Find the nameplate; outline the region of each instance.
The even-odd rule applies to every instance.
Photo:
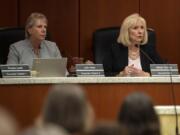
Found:
[[[164,76],[179,76],[178,68],[177,64],[150,64],[151,75],[154,76],[159,76],[157,77]]]
[[[10,64],[8,65],[0,65],[0,67],[3,79],[4,78],[20,78],[27,77],[31,77],[31,74],[29,66],[25,64]]]
[[[104,76],[104,72],[103,65],[101,64],[76,64],[76,75],[79,77],[92,77],[92,76],[96,77],[100,77]]]

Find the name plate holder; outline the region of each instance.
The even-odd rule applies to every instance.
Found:
[[[103,65],[101,64],[76,64],[76,75],[79,77],[104,77],[104,72]]]
[[[1,73],[3,78],[24,78],[31,77],[31,72],[29,66],[26,64],[8,64],[6,65],[0,65]]]
[[[161,77],[170,76],[179,76],[178,67],[178,65],[176,64],[150,64],[151,75],[155,77],[160,77],[163,76]]]

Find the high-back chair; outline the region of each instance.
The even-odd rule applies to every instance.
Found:
[[[118,34],[119,36],[120,27],[110,27],[106,28],[102,28],[97,30],[93,33],[93,48],[94,62],[97,64],[102,64],[103,62],[104,57],[109,50],[111,49],[111,45],[116,43],[117,42]],[[153,29],[148,29],[148,42],[149,46],[154,47],[156,46],[156,37],[155,33]]]
[[[25,39],[25,33],[24,28],[1,28],[0,31],[0,64],[6,64],[8,54],[9,50],[9,46],[13,43],[18,41],[21,40]]]

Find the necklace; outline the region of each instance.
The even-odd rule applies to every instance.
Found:
[[[140,53],[139,54],[139,49],[136,50],[128,49],[128,57],[133,60],[137,59],[139,57]]]
[[[40,56],[40,50],[38,49],[37,49],[33,50],[33,51],[37,58],[41,57]]]

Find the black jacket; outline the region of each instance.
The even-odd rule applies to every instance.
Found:
[[[113,44],[111,47],[111,48],[104,58],[103,63],[103,65],[106,77],[107,76],[114,76],[116,75],[125,68],[128,64],[128,47],[126,47],[121,44]],[[143,51],[153,60],[153,62],[145,55],[140,51],[140,57],[142,69],[143,71],[151,73],[150,72],[150,64],[161,64],[163,63],[162,59],[161,59],[156,51],[155,47],[154,46],[146,45],[141,45],[140,48]]]

